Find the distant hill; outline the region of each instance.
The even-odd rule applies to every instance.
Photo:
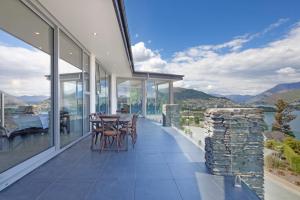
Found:
[[[38,103],[43,101],[49,98],[50,97],[44,96],[20,96],[17,98],[27,103],[32,104]]]
[[[210,94],[217,97],[225,97],[236,103],[243,104],[247,102],[249,100],[255,96],[249,95],[224,95],[214,94]]]
[[[175,87],[174,90],[174,98],[176,101],[180,101],[190,99],[198,99],[207,100],[211,98],[219,98],[214,96],[213,96],[197,90]]]
[[[202,109],[220,107],[236,107],[240,105],[238,105],[225,97],[217,97],[213,95],[208,94],[198,90],[182,88],[174,88],[174,97],[175,103],[185,106],[191,107],[194,109]]]
[[[2,93],[4,93],[4,101],[6,106],[22,106],[27,104],[22,100],[15,96],[9,94],[2,91],[0,91],[0,95]]]
[[[300,82],[297,82],[293,83],[289,83],[279,84],[272,88],[264,92],[253,97],[247,101],[247,103],[254,104],[273,104],[279,99],[283,99],[289,103],[299,102],[300,100]]]

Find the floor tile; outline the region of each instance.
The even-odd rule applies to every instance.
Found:
[[[137,180],[136,182],[135,195],[135,200],[177,200],[181,199],[180,194],[174,181],[175,180],[158,180],[160,181],[154,180]]]

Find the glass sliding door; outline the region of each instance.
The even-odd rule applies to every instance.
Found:
[[[147,101],[146,106],[147,104],[146,110],[147,108],[146,114],[147,112],[147,118],[160,122],[162,121],[162,110],[163,104],[168,104],[169,102],[169,83],[164,81],[154,80],[147,80],[146,85]]]
[[[162,110],[163,104],[168,104],[169,102],[169,83],[157,83],[157,103],[156,107],[157,109],[157,113],[160,114],[162,113]]]
[[[90,61],[89,56],[85,53],[84,52],[83,56],[84,78],[84,99],[83,103],[84,113],[83,117],[84,119],[84,133],[90,132],[89,131],[89,123],[90,105],[90,67],[89,63]]]
[[[108,113],[109,101],[109,89],[108,91],[109,85],[109,77],[107,73],[102,69],[99,63],[96,63],[96,104],[96,112],[107,113]]]
[[[83,132],[83,82],[82,75],[83,77],[82,62],[82,51],[67,35],[60,31],[60,59],[59,63],[60,93],[60,143],[62,147],[68,144],[82,136]]]
[[[142,81],[140,80],[136,80],[118,79],[117,82],[117,90],[118,106],[118,110],[128,113],[138,113],[138,114],[142,113],[142,93],[143,95],[142,88]]]
[[[0,109],[0,173],[44,151],[53,146],[53,134],[51,125],[52,117],[51,77],[52,67],[53,43],[53,29],[46,23],[18,0],[2,0],[0,10],[0,102],[1,100]]]
[[[146,111],[147,115],[155,115],[156,113],[156,99],[157,101],[156,96],[156,87],[157,89],[155,82],[152,80],[148,80],[146,83],[147,102],[147,106]]]

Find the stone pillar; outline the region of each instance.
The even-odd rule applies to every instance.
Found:
[[[209,133],[209,137],[205,138],[205,153],[206,165],[211,173],[217,175],[228,175],[235,176],[239,175],[244,182],[262,199],[264,198],[264,171],[263,166],[264,162],[263,149],[263,141],[264,141],[262,133],[263,115],[261,110],[252,108],[217,108],[215,109],[208,109],[205,114],[205,125]]]
[[[177,104],[164,104],[162,109],[163,121],[163,126],[168,127],[172,126],[179,127],[180,113],[180,106]]]

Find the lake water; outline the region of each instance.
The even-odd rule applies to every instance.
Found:
[[[290,121],[291,128],[295,135],[297,139],[300,139],[300,111],[294,111],[293,114],[297,116],[296,119],[294,119],[291,123]],[[266,123],[268,126],[268,130],[270,130],[272,129],[272,125],[274,121],[275,112],[265,112],[264,115],[264,119]]]

